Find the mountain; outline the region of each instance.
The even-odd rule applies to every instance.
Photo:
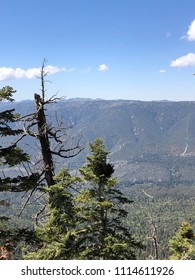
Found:
[[[55,119],[56,115],[64,120],[64,125],[73,128],[67,131],[74,137],[81,133],[82,135],[81,144],[84,148],[83,152],[73,159],[69,159],[67,163],[71,169],[75,169],[85,162],[85,157],[88,153],[88,143],[93,141],[97,137],[101,137],[104,141],[106,149],[110,151],[110,161],[115,165],[115,175],[121,183],[131,183],[152,182],[156,184],[192,184],[195,180],[195,102],[150,101],[152,102],[124,100],[114,100],[70,99],[51,104],[46,113],[51,122]],[[34,101],[25,101],[11,104],[9,103],[1,103],[0,110],[14,106],[17,112],[23,115],[34,111]],[[36,151],[32,146],[32,139],[27,139],[23,143],[24,147],[28,144],[33,155]]]

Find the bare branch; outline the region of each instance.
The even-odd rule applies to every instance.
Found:
[[[23,167],[25,170],[28,176],[30,176],[30,174],[26,167],[24,163],[22,163]],[[32,174],[32,173],[31,172],[31,174]],[[23,176],[24,176],[24,175],[23,174]]]
[[[53,133],[52,129],[54,128],[52,128],[47,131],[49,136],[50,136],[50,138],[54,139],[56,142],[62,144],[61,136],[62,137],[60,134],[59,136],[57,135],[60,131],[61,133],[61,129],[56,129]]]
[[[64,145],[59,146],[58,144],[58,149],[57,151],[53,151],[52,149],[51,153],[54,155],[56,155],[62,158],[70,158],[74,157],[80,153],[83,149],[84,148],[80,147],[79,142],[80,144],[80,140],[78,140],[77,144],[75,146],[71,147],[65,148],[65,145]]]
[[[36,124],[37,126],[37,121],[34,121],[29,124],[26,126],[26,124],[27,120],[24,120],[23,128],[24,134],[24,136],[29,135],[33,137],[37,137],[39,136],[38,133],[37,134],[34,130],[30,129],[35,126]],[[33,120],[35,120],[34,118]]]
[[[32,189],[28,197],[21,210],[19,214],[18,215],[19,218],[22,214],[27,205],[33,194],[37,188],[38,187],[36,187]]]
[[[28,203],[28,205],[32,204],[37,201],[43,196],[46,194],[44,193],[41,194],[41,195],[36,198],[32,201]]]
[[[48,100],[44,101],[44,105],[47,104],[55,103],[60,100],[62,100],[62,98],[55,97],[57,96],[57,92],[56,94],[49,98]]]
[[[35,113],[31,113],[24,116],[19,117],[18,120],[19,121],[24,121],[22,120],[27,121],[29,122],[32,121],[36,118],[36,113],[34,112]]]
[[[37,226],[38,225],[38,221],[39,217],[41,214],[41,212],[42,214],[47,206],[47,202],[37,213],[35,216],[35,221]]]

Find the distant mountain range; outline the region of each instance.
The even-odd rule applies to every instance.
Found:
[[[98,100],[76,98],[62,101],[50,105],[46,112],[50,120],[54,120],[56,113],[62,117],[66,126],[72,125],[71,135],[83,134],[81,142],[84,148],[83,152],[73,159],[68,159],[68,164],[70,168],[75,169],[85,162],[85,157],[88,153],[88,143],[93,141],[97,137],[101,137],[104,141],[106,149],[110,151],[110,161],[115,165],[115,175],[121,183],[132,183],[151,182],[157,184],[169,185],[178,183],[187,184],[192,184],[195,180],[195,102],[185,102],[153,101],[149,102],[124,100]],[[15,107],[16,111],[23,115],[34,111],[34,101],[22,101],[11,104],[0,102],[0,110],[10,107]],[[31,140],[27,140],[28,144],[31,145]],[[35,153],[34,149],[31,150]]]

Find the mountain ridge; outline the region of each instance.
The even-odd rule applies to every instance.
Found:
[[[66,126],[71,126],[70,134],[76,137],[78,133],[82,134],[82,144],[85,150],[75,158],[68,161],[70,168],[75,169],[84,163],[88,150],[87,146],[89,142],[93,142],[95,138],[101,137],[105,143],[106,149],[110,151],[110,161],[114,164],[117,178],[121,182],[128,182],[132,183],[145,182],[152,182],[160,184],[185,183],[193,183],[195,179],[195,138],[195,101],[151,101],[125,100],[77,99],[62,100],[55,104],[51,104],[49,110],[47,110],[47,116],[53,120],[56,113],[63,118]],[[34,110],[34,101],[21,101],[19,102],[1,104],[1,111],[4,108],[13,107],[22,115],[30,113]]]

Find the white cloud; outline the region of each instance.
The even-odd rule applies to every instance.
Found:
[[[171,67],[182,68],[190,66],[195,66],[195,55],[194,53],[190,53],[186,55],[178,58],[178,59],[172,61],[170,65]]]
[[[106,65],[104,64],[100,64],[102,65],[99,65],[98,70],[102,72],[106,71],[110,68]]]
[[[166,71],[165,69],[161,69],[160,68],[159,73],[163,74],[167,72]]]
[[[21,78],[31,79],[35,77],[40,76],[41,68],[31,68],[24,70],[26,69],[18,68],[14,68],[16,69],[9,67],[1,67],[0,70],[0,81],[2,81],[14,79],[23,79]],[[44,70],[49,74],[47,75],[51,75],[58,72],[67,71],[73,71],[74,69],[67,70],[66,68],[60,68],[55,66],[47,65]]]
[[[195,21],[194,19],[191,23],[191,25],[190,25],[186,36],[184,37],[187,38],[188,41],[195,41]]]

